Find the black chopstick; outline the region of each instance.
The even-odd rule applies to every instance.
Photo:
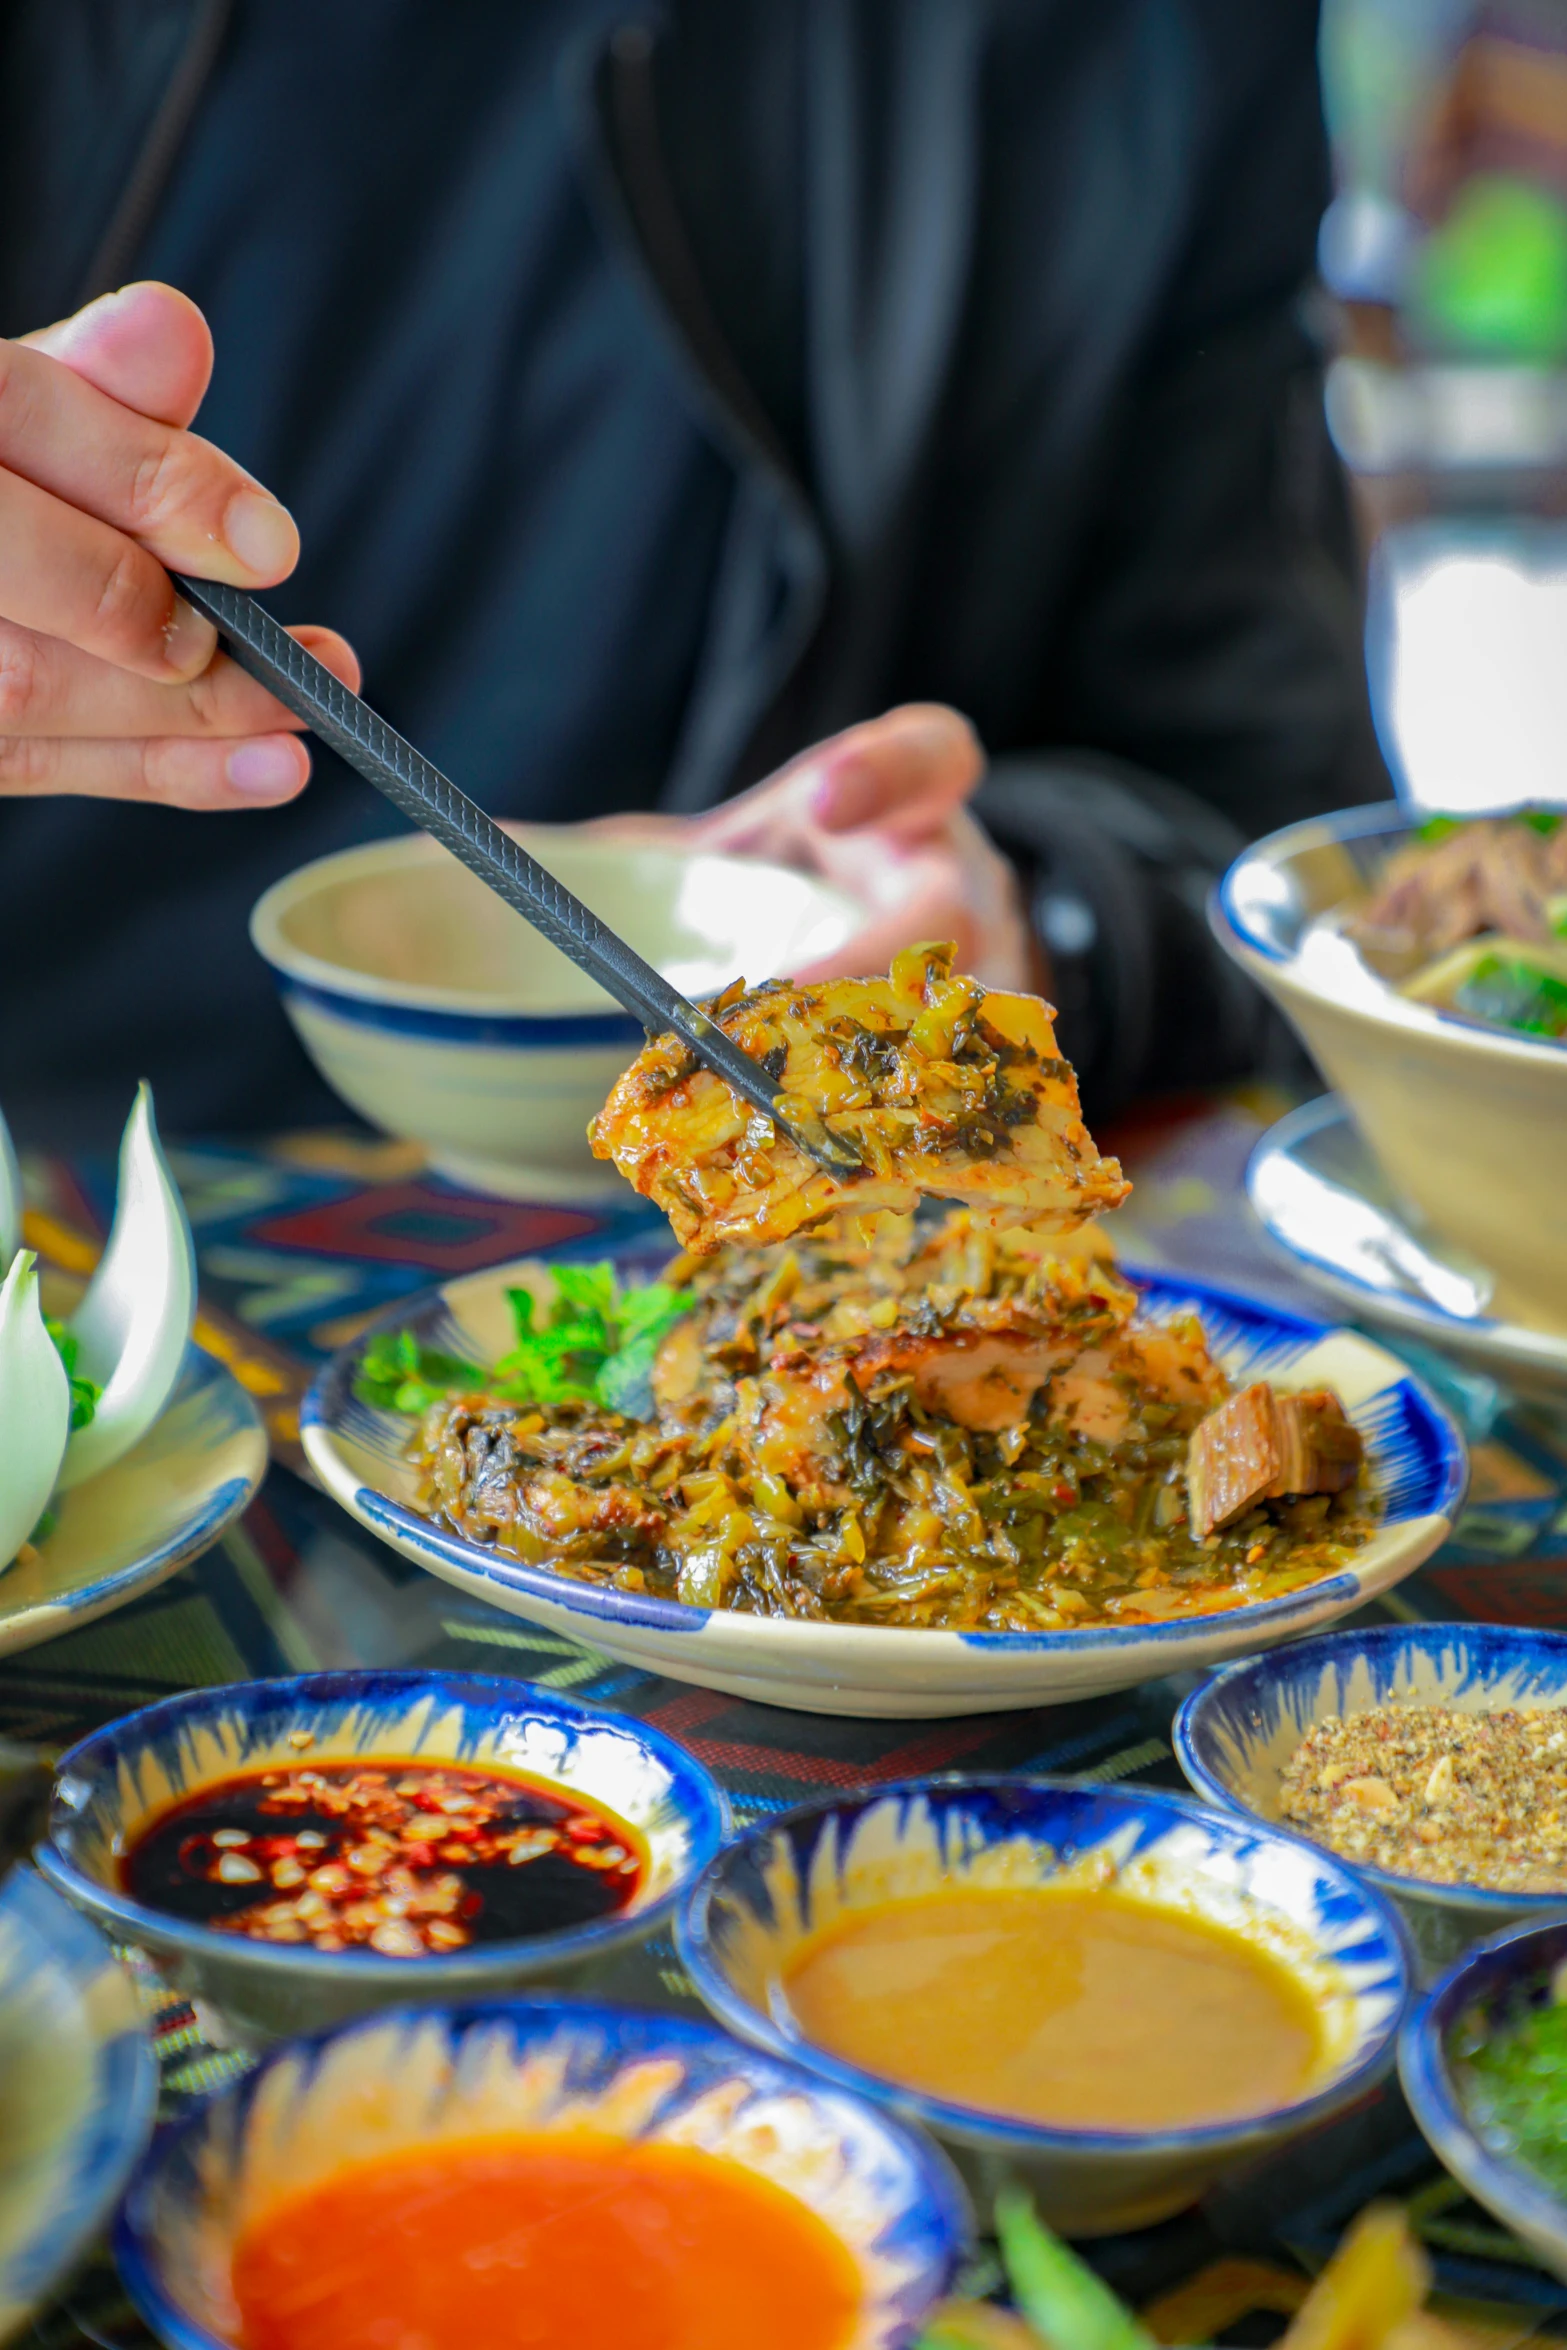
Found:
[[[681,994],[397,732],[283,629],[251,596],[231,586],[173,574],[183,597],[213,622],[232,657],[414,823],[425,830],[637,1018],[652,1036],[671,1031],[740,1096],[775,1121],[793,1142],[824,1166],[839,1172],[859,1169],[860,1157],[821,1126],[807,1134],[779,1105],[780,1097],[766,1070],[738,1047],[706,1012]]]

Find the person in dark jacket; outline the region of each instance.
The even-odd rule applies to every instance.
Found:
[[[256,1129],[335,1113],[292,1040],[244,932],[248,905],[282,871],[397,822],[329,753],[309,762],[282,713],[220,657],[158,561],[266,588],[278,615],[333,624],[304,634],[447,771],[496,813],[557,821],[628,816],[835,872],[867,907],[845,963],[870,967],[898,938],[947,933],[995,981],[1048,974],[1095,1115],[1140,1090],[1239,1071],[1257,1047],[1255,1002],[1206,939],[1204,892],[1242,838],[1385,789],[1365,706],[1354,557],[1305,308],[1327,175],[1309,0],[664,0],[114,0],[13,0],[0,33],[0,417],[0,1100],[25,1138],[69,1144],[108,1134],[144,1073],[171,1128]]]

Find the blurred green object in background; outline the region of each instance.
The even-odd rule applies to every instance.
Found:
[[[1416,263],[1411,305],[1418,323],[1435,338],[1499,357],[1547,362],[1567,354],[1567,203],[1546,188],[1506,174],[1478,174],[1460,189],[1444,222],[1432,232]]]

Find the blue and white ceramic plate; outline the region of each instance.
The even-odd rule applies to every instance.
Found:
[[[1282,1775],[1304,1736],[1319,1720],[1397,1705],[1438,1705],[1471,1714],[1525,1706],[1567,1711],[1567,1634],[1508,1626],[1448,1623],[1377,1626],[1332,1633],[1218,1669],[1184,1701],[1171,1732],[1177,1758],[1198,1795],[1252,1821],[1277,1822]],[[1535,1919],[1567,1908],[1567,1893],[1532,1895],[1432,1882],[1357,1863],[1345,1864],[1398,1902],[1428,1977],[1460,1951],[1509,1920]]]
[[[157,2066],[133,1987],[97,1930],[29,1869],[17,1866],[0,1889],[0,2080],[4,2085],[4,2128],[0,2135],[0,2341],[7,2340],[57,2291],[102,2226],[151,2130],[157,2095]]]
[[[280,2200],[313,2188],[349,2164],[485,2134],[589,2130],[626,2141],[670,2141],[738,2163],[807,2205],[849,2251],[863,2278],[859,2319],[843,2350],[898,2350],[946,2287],[969,2230],[961,2192],[939,2152],[870,2106],[692,2020],[588,2004],[524,2002],[386,2015],[314,2041],[290,2043],[160,2141],[135,2179],[122,2209],[115,2248],[122,2281],[144,2318],[171,2350],[232,2350],[240,2332],[230,2281],[233,2242]]]
[[[1529,1389],[1559,1393],[1567,1384],[1567,1331],[1527,1325],[1491,1311],[1494,1282],[1488,1271],[1416,1226],[1401,1208],[1343,1102],[1332,1093],[1289,1113],[1260,1140],[1247,1171],[1250,1201],[1271,1240],[1289,1256],[1302,1276],[1360,1319],[1419,1340]]]
[[[1047,2219],[1069,2235],[1146,2226],[1189,2203],[1227,2167],[1315,2123],[1368,2088],[1391,2064],[1411,1974],[1397,1914],[1338,1862],[1298,1838],[1240,1822],[1163,1791],[1100,1787],[1043,1778],[951,1778],[893,1786],[816,1804],[755,1825],[721,1852],[695,1888],[679,1925],[679,1949],[704,2001],[729,2028],[843,2086],[881,2097],[942,2136],[984,2190],[989,2170],[1002,2162],[1025,2174]],[[924,1896],[954,1884],[1012,1890],[1052,1884],[1096,1888],[1112,1877],[1119,1890],[1254,1938],[1293,1973],[1317,2014],[1323,2041],[1317,2085],[1290,2104],[1203,2128],[1139,2132],[1045,2127],[956,2105],[894,2085],[813,2047],[801,2037],[779,1989],[804,1942],[858,1910]]]
[[[1189,1281],[1142,1278],[1146,1314],[1160,1320],[1197,1311],[1217,1355],[1237,1381],[1266,1376],[1285,1388],[1332,1387],[1365,1439],[1380,1502],[1380,1526],[1348,1569],[1282,1598],[1164,1625],[1014,1632],[958,1632],[802,1622],[712,1610],[581,1582],[515,1561],[443,1530],[417,1513],[406,1418],[360,1404],[352,1391],[364,1340],[336,1355],[312,1387],[301,1418],[304,1447],[322,1483],[362,1524],[435,1574],[506,1611],[591,1643],[619,1660],[762,1702],[847,1716],[943,1716],[1067,1701],[1208,1664],[1330,1622],[1406,1576],[1445,1540],[1467,1475],[1462,1440],[1447,1416],[1402,1364],[1370,1342]],[[412,1326],[425,1343],[484,1361],[495,1360],[512,1342],[507,1289],[541,1269],[526,1262],[471,1276],[395,1308],[376,1327]],[[669,1251],[644,1247],[618,1259],[625,1279],[648,1278]]]
[[[1460,2021],[1509,2014],[1546,1993],[1550,1979],[1567,1959],[1567,1920],[1559,1916],[1554,1923],[1514,1927],[1471,1950],[1434,1984],[1410,2015],[1401,2036],[1398,2067],[1405,2096],[1419,2128],[1444,2165],[1482,2205],[1527,2243],[1546,2267],[1567,2281],[1567,2208],[1532,2170],[1489,2141],[1466,2112],[1449,2047]]]
[[[520,1984],[575,1983],[658,1927],[729,1831],[728,1800],[705,1769],[679,1743],[645,1724],[516,1680],[438,1672],[369,1670],[323,1673],[187,1692],[112,1723],[71,1749],[59,1763],[48,1833],[36,1856],[45,1875],[117,1937],[147,1948],[179,1989],[208,2005],[232,2035],[252,2043],[316,2028],[375,2007],[483,1996]],[[310,1764],[424,1761],[519,1770],[608,1808],[642,1837],[648,1864],[627,1906],[585,1926],[414,1959],[259,1942],[142,1905],[122,1890],[116,1857],[146,1822],[192,1792],[237,1773]]]
[[[170,1403],[155,1425],[130,1453],[56,1502],[57,1524],[30,1560],[0,1572],[0,1655],[24,1649],[99,1617],[161,1581],[208,1548],[253,1498],[267,1470],[268,1443],[257,1407],[228,1369],[209,1354],[192,1345]]]

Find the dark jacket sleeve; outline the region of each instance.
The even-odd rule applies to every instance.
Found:
[[[1266,1044],[1262,1014],[1211,944],[1201,913],[1207,886],[1244,840],[1310,814],[1389,793],[1366,702],[1359,567],[1344,480],[1324,426],[1321,352],[1310,325],[1315,235],[1328,184],[1312,7],[1287,0],[1262,11],[1214,3],[1190,13],[1212,44],[1198,82],[1210,94],[1199,181],[1181,258],[1105,437],[1092,520],[1050,659],[1033,740],[1088,747],[1087,759],[1011,760],[981,803],[987,822],[1020,861],[1068,1011],[1064,1027],[1100,1114],[1136,1089],[1222,1077],[1254,1065]]]

